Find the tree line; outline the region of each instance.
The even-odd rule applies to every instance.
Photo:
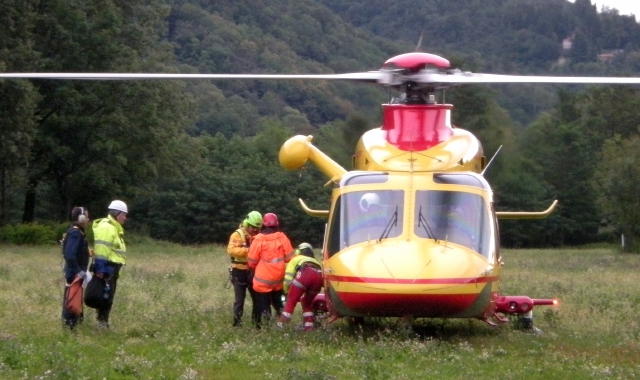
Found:
[[[155,238],[185,243],[223,242],[248,211],[276,212],[295,242],[319,244],[325,224],[300,211],[296,198],[302,198],[313,208],[327,208],[330,190],[322,186],[327,180],[313,167],[290,173],[279,167],[276,156],[281,143],[294,134],[313,134],[315,144],[346,168],[360,133],[381,123],[379,104],[385,102],[388,94],[374,86],[324,82],[184,81],[87,82],[46,80],[0,81],[0,224],[65,219],[72,205],[88,205],[96,218],[102,216],[109,201],[116,196],[131,203],[131,227]],[[416,30],[425,31],[423,46],[452,59],[452,66],[474,71],[586,73],[602,75],[638,74],[638,25],[633,18],[611,12],[599,13],[588,0],[503,1],[487,4],[469,0],[456,6],[456,13],[442,1],[425,1],[401,11],[400,2],[384,9],[382,2],[371,2],[365,7],[356,2],[310,1],[275,1],[250,5],[239,2],[172,1],[52,0],[47,2],[9,0],[0,5],[0,71],[323,73],[372,70],[391,56],[415,49]],[[486,174],[495,191],[497,210],[541,210],[557,197],[560,209],[546,220],[501,223],[502,244],[513,247],[558,246],[617,240],[621,232],[635,245],[640,203],[633,191],[639,180],[633,161],[640,122],[635,111],[640,98],[637,88],[620,86],[572,87],[522,85],[518,86],[465,86],[447,92],[446,101],[454,104],[453,122],[479,136],[488,155],[504,147]],[[596,55],[604,49],[623,49],[614,62],[598,62]],[[597,25],[602,33],[579,39],[585,25]],[[573,34],[576,50],[562,52],[561,41]],[[567,54],[568,65],[555,65],[561,54]],[[521,36],[510,43],[497,36]],[[525,23],[521,9],[530,9]]]

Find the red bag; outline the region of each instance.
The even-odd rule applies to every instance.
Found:
[[[82,315],[83,311],[83,305],[82,301],[83,297],[83,290],[82,286],[83,282],[82,278],[76,276],[72,283],[67,286],[65,294],[64,304],[64,308],[68,310],[73,314],[77,316]]]

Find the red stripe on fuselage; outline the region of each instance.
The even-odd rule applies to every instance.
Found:
[[[461,285],[473,283],[485,283],[499,280],[497,276],[491,276],[472,278],[450,278],[428,279],[408,279],[386,278],[378,278],[334,275],[325,275],[325,279],[329,281],[358,283],[381,284],[432,284],[436,285],[440,284],[455,285]]]

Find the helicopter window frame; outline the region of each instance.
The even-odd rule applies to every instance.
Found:
[[[349,186],[361,185],[363,184],[367,185],[374,184],[383,184],[389,182],[389,173],[385,172],[352,171],[347,173],[341,178],[337,187],[342,188]]]
[[[495,249],[496,263],[500,263],[502,259],[501,249],[500,228],[498,221],[497,215],[495,209],[495,205],[492,201],[491,204],[491,212],[495,227],[494,229],[495,239]]]
[[[490,186],[483,177],[478,175],[474,173],[435,173],[433,176],[433,182],[437,184],[463,185],[481,189],[483,190],[490,191],[491,190]]]

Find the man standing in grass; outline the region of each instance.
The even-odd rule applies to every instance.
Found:
[[[120,269],[125,265],[126,259],[125,257],[126,247],[123,237],[124,232],[122,226],[127,221],[128,207],[122,200],[113,200],[108,207],[109,212],[107,217],[95,221],[93,225],[95,257],[95,276],[106,281],[105,294],[105,302],[97,310],[97,316],[98,326],[102,328],[109,328],[109,316],[116,291],[116,287]]]
[[[266,213],[263,219],[263,230],[254,239],[249,250],[248,261],[248,266],[255,270],[253,281],[253,287],[256,292],[256,302],[258,306],[256,327],[260,329],[262,320],[271,318],[271,308],[272,300],[280,300],[283,293],[283,284],[286,263],[295,255],[289,238],[279,230],[279,222],[277,216],[272,213]]]
[[[89,213],[87,209],[83,207],[76,207],[72,209],[71,216],[72,223],[64,234],[62,241],[62,245],[64,261],[64,274],[66,282],[63,300],[62,319],[65,325],[70,329],[74,329],[78,323],[82,321],[83,316],[82,307],[82,283],[87,277],[87,270],[89,262],[90,253],[88,243],[85,234],[85,229],[89,222]]]
[[[246,218],[236,231],[231,235],[228,245],[227,250],[231,260],[230,268],[231,276],[231,282],[233,286],[235,295],[233,307],[233,327],[240,326],[243,314],[246,295],[248,290],[252,303],[252,322],[257,324],[257,308],[254,289],[252,283],[253,279],[252,272],[249,268],[247,262],[247,258],[253,237],[258,234],[262,225],[262,216],[258,211],[253,211],[248,214]]]

